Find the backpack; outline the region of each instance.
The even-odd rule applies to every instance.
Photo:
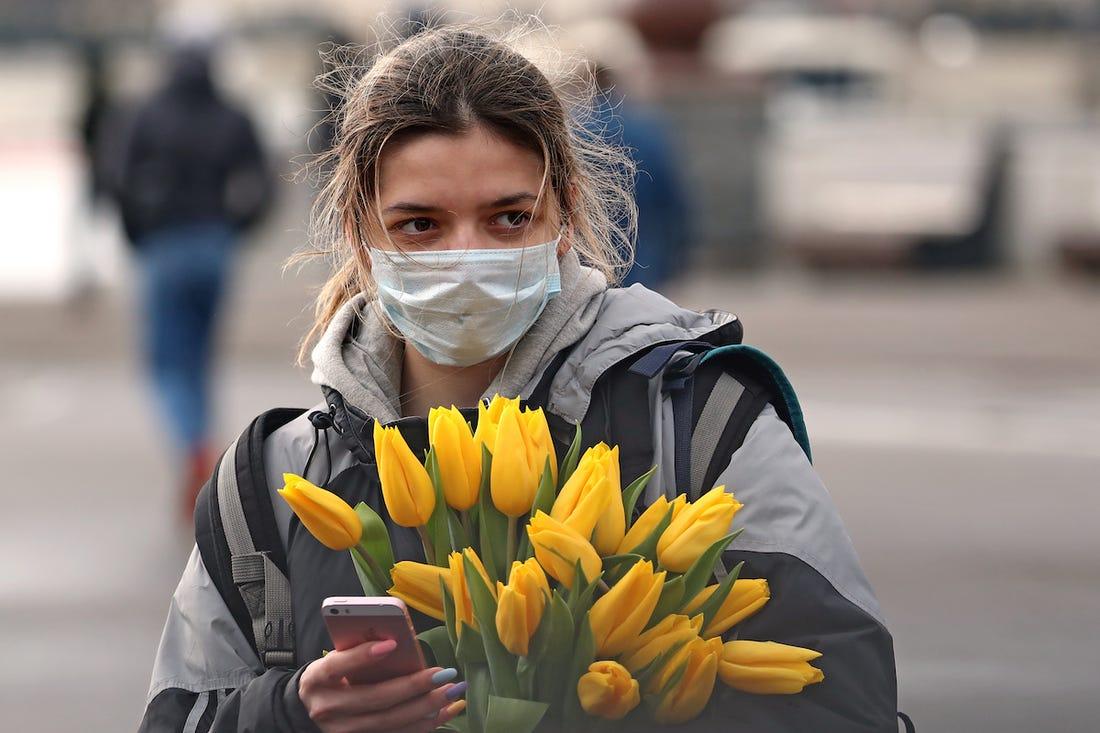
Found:
[[[812,456],[802,414],[792,387],[775,362],[758,349],[742,344],[742,323],[733,319],[698,340],[658,343],[622,360],[603,373],[594,385],[591,403],[581,423],[584,449],[602,440],[619,445],[622,482],[627,485],[654,465],[654,443],[647,406],[628,411],[611,409],[616,403],[648,406],[651,387],[669,393],[674,419],[676,485],[693,500],[712,485],[746,437],[754,421],[767,404],[772,404],[808,457]],[[224,454],[195,506],[196,539],[204,564],[242,632],[266,667],[294,665],[294,635],[286,555],[277,527],[264,471],[263,442],[271,433],[306,412],[302,409],[279,408],[263,413],[250,424]],[[314,411],[308,416],[314,428],[314,443],[302,473],[306,473],[325,431],[334,428],[339,435],[359,435],[371,418],[345,404],[337,392],[327,392],[330,411]],[[546,406],[552,380],[571,353],[567,348],[553,359],[525,403],[534,406]],[[574,437],[575,426],[547,410],[548,423],[559,455],[563,455]],[[372,450],[357,439],[352,451],[360,456]]]

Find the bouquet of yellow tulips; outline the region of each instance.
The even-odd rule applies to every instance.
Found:
[[[290,474],[281,493],[316,539],[336,550],[350,549],[366,595],[388,593],[443,624],[419,634],[438,665],[460,667],[468,684],[468,711],[449,726],[468,732],[588,729],[598,719],[617,720],[635,716],[665,724],[682,723],[701,714],[717,682],[753,694],[794,694],[824,677],[811,663],[819,652],[771,642],[721,639],[723,634],[767,604],[771,594],[765,579],[739,579],[740,565],[726,570],[721,554],[738,533],[728,531],[741,504],[720,485],[691,503],[682,495],[670,501],[661,496],[631,522],[636,504],[654,470],[624,488],[620,486],[618,448],[599,443],[581,454],[581,429],[559,465],[544,412],[521,408],[520,400],[498,397],[480,405],[476,431],[455,407],[429,412],[429,450],[422,461],[413,454],[396,428],[375,427],[375,452],[384,503],[392,521],[418,530],[427,562],[394,561],[384,520],[363,503],[353,509],[337,496]]]

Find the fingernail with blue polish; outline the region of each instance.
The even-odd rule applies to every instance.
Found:
[[[432,684],[438,686],[454,680],[458,673],[456,668],[445,668],[432,675],[431,680]]]
[[[467,688],[467,681],[461,681],[445,692],[445,697],[449,700],[456,700],[464,694]]]

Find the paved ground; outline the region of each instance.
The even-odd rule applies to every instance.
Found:
[[[675,287],[673,297],[690,305],[728,307],[743,316],[750,339],[778,356],[802,395],[819,468],[842,511],[895,635],[903,709],[913,714],[923,732],[1094,731],[1100,637],[1100,525],[1100,443],[1100,288],[1051,278],[935,281],[918,279],[828,280],[774,273],[755,277],[694,276]],[[138,722],[160,624],[190,540],[172,524],[173,475],[135,365],[124,311],[116,299],[71,310],[0,306],[0,431],[5,479],[0,485],[0,644],[7,660],[0,670],[0,701],[5,731],[132,731]],[[278,252],[253,255],[242,274],[249,296],[238,301],[227,336],[231,344],[220,383],[222,436],[228,438],[253,414],[275,404],[306,405],[317,397],[303,372],[290,366],[290,353],[307,320],[300,315],[306,285],[280,281],[274,266]]]

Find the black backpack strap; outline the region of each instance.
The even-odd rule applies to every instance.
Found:
[[[663,374],[662,389],[670,395],[673,415],[674,433],[677,437],[674,448],[674,466],[677,488],[686,491],[690,483],[691,443],[687,440],[681,440],[680,436],[692,434],[693,425],[693,393],[690,383],[694,368],[684,371],[684,367],[697,362],[695,357],[712,349],[714,345],[703,341],[684,341],[664,344],[654,347],[634,361],[628,371],[650,381]]]
[[[718,376],[703,404],[691,434],[688,464],[690,468],[689,487],[690,495],[699,496],[706,485],[707,474],[724,436],[729,432],[731,419],[745,391],[744,384],[728,373],[723,371]],[[737,421],[733,421],[732,429],[738,429]]]
[[[196,541],[206,567],[235,620],[265,666],[294,666],[294,633],[285,550],[276,523],[263,465],[263,441],[275,430],[302,414],[301,409],[279,409],[267,412],[255,419],[223,455],[211,479],[203,489],[196,506]]]
[[[797,397],[777,364],[759,350],[742,344],[693,340],[658,345],[633,360],[624,376],[609,372],[617,384],[625,384],[631,375],[640,378],[648,391],[650,382],[660,377],[661,388],[669,397],[672,408],[674,443],[674,473],[677,490],[684,492],[693,500],[715,483],[734,453],[744,442],[752,425],[766,406],[772,404],[810,458],[809,444]],[[613,410],[609,433],[617,443],[622,435],[641,437],[644,432],[636,427],[642,416]],[[612,404],[648,404],[648,392],[640,392],[635,384],[633,397],[623,394]],[[607,391],[614,393],[617,387],[614,383]],[[651,445],[647,460],[652,461]]]

